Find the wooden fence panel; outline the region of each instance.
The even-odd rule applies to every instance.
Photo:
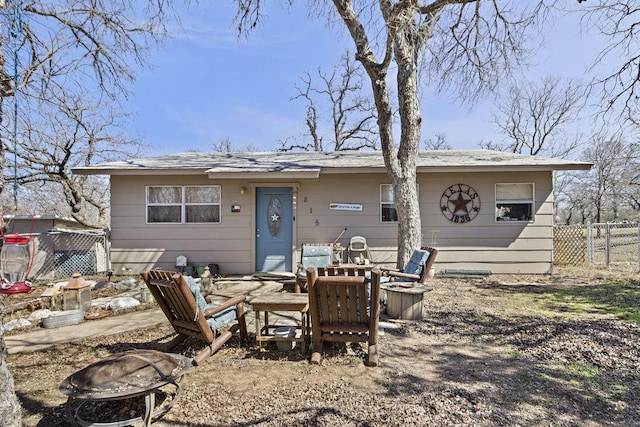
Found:
[[[580,265],[586,263],[586,257],[587,243],[585,227],[581,225],[572,225],[568,226],[558,226],[554,227],[554,250],[553,263],[556,265]]]

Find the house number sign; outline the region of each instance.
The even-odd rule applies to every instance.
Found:
[[[465,184],[456,184],[447,188],[442,194],[440,204],[443,215],[452,222],[459,223],[465,223],[474,219],[478,214],[480,210],[480,199],[478,193],[471,187]]]

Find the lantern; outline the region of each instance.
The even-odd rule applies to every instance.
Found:
[[[62,310],[62,302],[61,298],[62,296],[62,292],[58,290],[53,286],[47,286],[47,288],[42,292],[41,297],[48,298],[49,302],[49,308],[56,310]]]
[[[67,285],[62,287],[63,295],[63,309],[66,310],[81,309],[87,313],[91,307],[91,288],[89,283],[81,276],[79,272],[74,272]]]
[[[0,293],[6,294],[21,293],[29,292],[33,289],[30,283],[26,280],[32,264],[31,251],[29,250],[30,238],[19,234],[4,235],[2,248],[0,251],[0,268],[2,271],[2,282],[0,285]]]

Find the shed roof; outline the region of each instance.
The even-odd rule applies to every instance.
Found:
[[[73,172],[80,174],[117,175],[149,175],[162,174],[189,175],[205,173],[217,178],[234,178],[242,174],[243,178],[280,175],[284,177],[313,178],[325,173],[367,173],[384,171],[384,159],[381,151],[342,151],[329,153],[317,152],[237,152],[223,153],[185,152],[123,161],[109,162],[95,165],[74,168]],[[418,152],[417,165],[418,172],[501,171],[568,170],[587,170],[591,168],[591,163],[486,150],[434,150]]]

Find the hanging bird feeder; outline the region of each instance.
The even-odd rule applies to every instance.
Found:
[[[33,262],[32,254],[29,248],[30,242],[30,238],[20,234],[10,234],[3,237],[3,244],[0,253],[0,269],[2,272],[2,280],[0,284],[0,294],[8,294],[27,293],[33,290],[31,283],[26,280]]]

